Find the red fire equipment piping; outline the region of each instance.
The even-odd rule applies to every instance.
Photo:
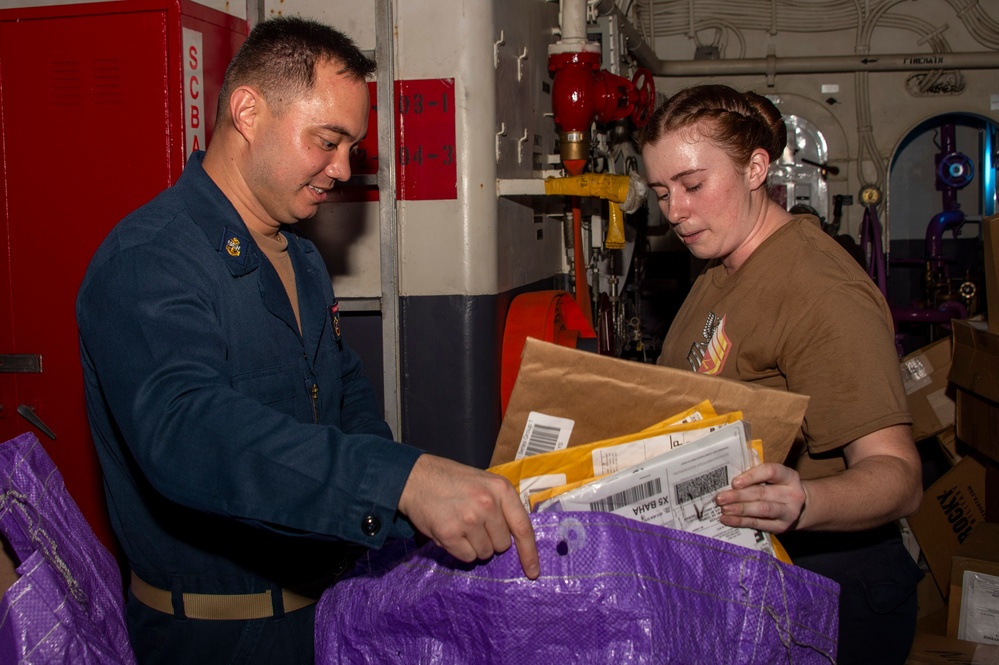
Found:
[[[647,121],[655,102],[655,92],[652,74],[647,69],[639,68],[631,80],[600,69],[600,54],[592,51],[553,52],[549,57],[549,68],[554,77],[552,92],[554,119],[560,130],[560,153],[566,169],[571,175],[581,175],[589,157],[590,139],[590,127],[593,122],[611,122],[631,117],[636,126],[641,127]]]

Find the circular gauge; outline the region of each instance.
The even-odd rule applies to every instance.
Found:
[[[881,200],[882,193],[876,185],[866,185],[861,188],[859,195],[860,202],[866,205],[877,205]]]

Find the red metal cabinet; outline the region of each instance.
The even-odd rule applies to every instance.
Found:
[[[113,224],[176,180],[192,147],[207,140],[225,67],[247,32],[246,22],[209,8],[179,0],[124,1],[0,10],[0,154],[4,185],[0,191],[0,385],[0,443],[28,430],[35,432],[65,478],[67,488],[102,541],[112,547],[98,464],[86,417],[75,315],[75,297],[89,260]],[[25,418],[33,413],[57,437],[53,439]]]

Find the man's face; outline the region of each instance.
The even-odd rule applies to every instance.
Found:
[[[346,74],[338,74],[339,63],[328,61],[317,65],[314,86],[299,98],[285,101],[276,113],[273,105],[264,102],[257,120],[258,124],[250,148],[245,177],[263,221],[269,225],[290,224],[313,217],[321,204],[327,201],[335,182],[349,179],[351,172],[349,162],[351,151],[367,131],[369,104],[367,83]]]
[[[696,126],[667,133],[653,144],[644,146],[642,153],[648,174],[649,185],[656,193],[662,213],[668,219],[674,230],[695,257],[704,259],[725,258],[738,251],[747,240],[757,219],[751,214],[751,187],[746,170],[737,167],[727,152],[700,133]]]

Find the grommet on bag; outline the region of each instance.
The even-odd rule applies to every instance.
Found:
[[[375,536],[380,530],[381,526],[379,518],[371,513],[362,518],[361,529],[364,534],[368,536]]]
[[[567,517],[560,522],[558,528],[558,541],[556,547],[556,551],[560,556],[564,556],[570,553],[581,550],[586,545],[586,528],[580,520],[572,517]]]

